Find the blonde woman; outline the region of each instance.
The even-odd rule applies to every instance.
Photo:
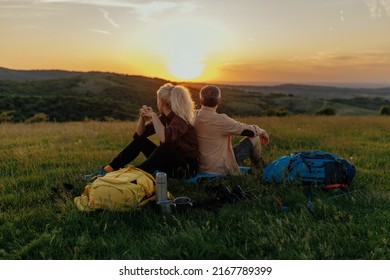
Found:
[[[175,86],[168,82],[158,89],[157,94],[157,106],[161,115],[157,115],[150,106],[143,105],[139,111],[139,118],[136,131],[130,144],[113,159],[111,163],[92,174],[84,176],[85,180],[98,176],[103,176],[107,173],[121,168],[130,163],[141,153],[145,155],[147,159],[137,167],[147,172],[152,173],[158,171],[167,173],[167,176],[175,178],[191,177],[197,173],[198,169],[198,161],[199,153],[195,129],[192,125],[192,121],[194,109],[194,103],[188,90],[184,87],[179,85]],[[157,145],[147,138],[156,133],[161,145]]]

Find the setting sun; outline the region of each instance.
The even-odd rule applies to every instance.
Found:
[[[177,78],[182,79],[194,79],[199,77],[202,73],[204,66],[203,64],[190,58],[186,59],[178,59],[172,62],[168,65],[168,68],[171,74]]]
[[[214,57],[216,52],[221,49],[221,45],[226,43],[223,34],[225,33],[211,23],[185,20],[181,21],[170,22],[160,26],[150,27],[147,32],[140,35],[149,37],[146,50],[151,56],[155,56],[164,61],[166,72],[164,76],[179,80],[189,80],[210,79],[210,65],[207,63]]]

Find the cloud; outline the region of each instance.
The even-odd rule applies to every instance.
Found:
[[[111,34],[109,31],[96,29],[90,28],[89,30],[94,32],[97,33],[105,35],[107,35]]]
[[[0,0],[0,18],[25,18],[29,17],[30,18],[35,18],[44,16],[49,15],[57,15],[59,12],[56,7],[49,7],[46,5],[35,5],[34,0],[22,0],[8,1]]]
[[[294,57],[288,60],[289,62],[297,64],[308,67],[311,66],[331,67],[340,66],[351,66],[374,65],[390,65],[390,51],[382,50],[360,50],[362,51],[351,52],[353,53],[331,52],[319,52],[313,56],[299,57]]]
[[[108,20],[111,25],[118,29],[120,28],[118,24],[110,17],[108,12],[102,9],[99,9],[99,11],[103,14],[104,18]]]
[[[141,21],[148,22],[153,21],[155,16],[162,13],[170,11],[175,11],[181,13],[190,13],[196,10],[197,6],[191,2],[175,1],[152,1],[144,3],[136,3],[128,1],[122,0],[35,0],[34,3],[39,4],[39,3],[62,4],[71,4],[86,5],[110,8],[127,8],[131,10],[135,14],[137,19]],[[103,14],[107,20],[109,20],[112,25],[116,26],[116,23],[112,19],[108,17],[108,13],[104,12]]]
[[[160,2],[154,1],[146,4],[131,4],[130,8],[131,7],[137,15],[137,19],[146,22],[152,21],[154,20],[153,16],[157,14],[165,12],[172,9],[177,8],[177,4],[173,2]]]
[[[179,11],[183,13],[188,13],[192,12],[196,10],[196,6],[192,3],[188,2],[183,2],[185,3],[180,3],[178,6]]]
[[[390,0],[365,0],[365,2],[369,10],[370,14],[372,18],[380,18],[383,16],[390,16]]]
[[[327,82],[348,82],[352,81],[367,82],[384,82],[387,77],[385,76],[390,69],[390,51],[386,50],[363,50],[349,53],[336,51],[330,52],[320,52],[310,56],[291,57],[290,59],[271,59],[244,61],[233,61],[220,65],[218,70],[231,80],[244,81],[242,80],[253,81],[280,81],[284,82],[288,81],[301,82],[314,81],[318,82],[322,81]]]
[[[363,50],[355,53],[361,60],[367,62],[367,63],[386,64],[390,64],[390,51],[388,50]]]
[[[66,4],[76,4],[91,5],[95,6],[116,7],[126,7],[128,2],[129,1],[117,0],[34,0],[33,2],[37,3],[41,3]]]
[[[128,3],[128,8],[132,8],[133,12],[137,15],[136,18],[141,21],[147,22],[154,21],[154,17],[158,14],[161,14],[165,12],[172,12],[177,11],[180,13],[190,13],[196,10],[196,6],[189,2],[181,2],[177,3],[172,1],[152,1],[152,2],[140,4],[136,4]]]

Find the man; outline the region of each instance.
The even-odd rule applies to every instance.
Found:
[[[248,125],[237,121],[224,114],[219,114],[216,111],[221,102],[221,90],[216,86],[209,85],[202,88],[200,92],[200,100],[202,107],[195,112],[194,124],[196,131],[200,154],[199,163],[199,172],[213,174],[230,174],[235,175],[239,174],[239,166],[246,158],[250,158],[253,164],[257,165],[261,158],[261,145],[268,145],[269,141],[269,137],[265,130],[261,129],[256,125]],[[245,136],[242,140],[233,147],[231,138],[235,135]]]

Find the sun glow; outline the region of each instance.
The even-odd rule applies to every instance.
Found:
[[[170,55],[169,61],[167,63],[167,68],[170,73],[175,77],[181,79],[195,79],[203,75],[204,65],[202,62],[204,54],[202,52],[199,44],[183,44],[183,48],[178,47],[174,55]],[[175,48],[172,45],[171,48]]]
[[[197,78],[202,75],[203,69],[204,69],[204,65],[198,61],[193,60],[191,58],[187,59],[178,59],[168,64],[168,68],[171,74],[180,79],[193,79]]]
[[[206,62],[216,53],[224,42],[222,32],[213,28],[205,23],[189,22],[172,23],[162,26],[156,29],[150,29],[147,36],[151,38],[147,49],[153,54],[161,58],[164,62],[166,71],[166,75],[170,78],[181,80],[193,80],[208,79],[210,74],[209,66]]]

